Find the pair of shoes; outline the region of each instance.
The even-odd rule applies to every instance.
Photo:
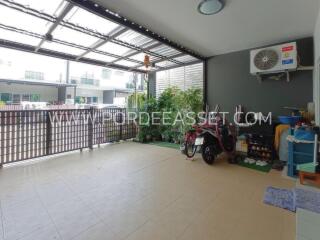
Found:
[[[245,163],[252,164],[256,163],[256,161],[255,160],[250,158],[246,158],[244,161]]]
[[[258,160],[256,163],[257,166],[262,166],[263,167],[268,165],[269,164],[265,161]]]

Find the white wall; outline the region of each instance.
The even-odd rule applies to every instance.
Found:
[[[42,86],[22,85],[18,84],[11,84],[9,85],[5,83],[0,83],[0,92],[3,93],[24,94],[39,94],[40,96],[40,101],[45,102],[57,101],[58,99],[58,88],[54,87]]]
[[[314,81],[314,100],[316,107],[316,121],[319,126],[320,123],[320,9],[317,21],[314,35],[315,51],[315,62]]]

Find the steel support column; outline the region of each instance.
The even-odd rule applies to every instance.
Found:
[[[207,90],[208,86],[208,60],[204,60],[203,63],[203,89],[204,87],[203,92],[203,96],[204,106],[203,110],[206,111],[206,107],[208,103],[208,88]]]

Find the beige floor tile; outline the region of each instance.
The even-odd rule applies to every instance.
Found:
[[[199,215],[198,211],[193,209],[189,209],[177,207],[177,206],[179,206],[174,204],[169,207],[163,211],[156,217],[152,218],[152,220],[158,227],[160,229],[165,232],[170,236],[174,238],[176,238],[183,234],[183,233],[192,222],[192,221],[195,217]]]
[[[3,225],[3,218],[1,204],[1,200],[0,202],[0,240],[3,240],[4,236]]]
[[[124,239],[132,233],[134,232],[142,226],[148,221],[148,217],[141,212],[140,212],[133,210],[130,209],[126,210],[120,210],[112,212],[102,220],[119,239]]]
[[[87,230],[86,231],[81,233],[73,238],[75,240],[118,240],[118,238],[108,227],[108,226],[102,223],[98,223],[98,224],[91,227]]]
[[[74,198],[73,200],[69,200],[63,201],[52,206],[48,206],[49,215],[53,220],[54,223],[57,228],[57,230],[63,239],[70,239],[87,230],[91,227],[95,225],[101,221],[99,219],[88,206],[81,202],[79,198]]]
[[[57,231],[53,225],[47,225],[49,226],[45,226],[31,233],[24,236],[20,239],[19,240],[57,240],[61,240],[61,238]]]
[[[20,238],[45,227],[52,224],[52,222],[47,212],[38,198],[30,199],[23,202],[12,205],[2,205],[2,210],[3,232],[4,238],[7,240],[16,239]]]
[[[295,182],[281,177],[281,173],[272,171],[268,174],[229,164],[221,157],[213,166],[208,166],[201,160],[201,156],[197,155],[194,161],[189,161],[177,150],[129,142],[104,146],[91,152],[74,153],[52,158],[48,160],[6,168],[0,170],[0,205],[3,223],[0,227],[0,239],[5,235],[5,240],[54,239],[63,240],[76,239],[97,240],[104,239],[121,240],[127,238],[131,240],[155,239],[164,240],[232,240],[236,239],[255,240],[273,239],[280,240],[293,240],[295,231],[295,214],[263,204],[263,197],[266,187],[271,186],[286,188],[294,187]],[[3,224],[3,236],[1,230]]]
[[[45,206],[48,206],[53,205],[65,200],[74,198],[75,193],[67,186],[65,182],[64,182],[60,179],[55,179],[55,180],[40,184],[36,186],[36,189],[41,200]]]
[[[179,240],[225,240],[229,240],[229,232],[226,232],[222,229],[214,227],[213,226],[207,223],[199,221],[198,221],[191,224],[182,235],[177,238]],[[229,223],[224,223],[227,224]]]
[[[137,211],[141,212],[149,218],[154,218],[159,216],[159,214],[167,208],[169,204],[175,201],[169,198],[158,196],[159,195],[150,194],[150,196],[144,198],[134,202],[130,203],[129,208]]]
[[[159,225],[156,223],[152,221],[149,221],[135,232],[128,236],[127,240],[174,240],[176,239],[172,234],[164,229]]]

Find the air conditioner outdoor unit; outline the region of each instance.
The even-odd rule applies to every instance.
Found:
[[[265,48],[253,50],[251,52],[251,61],[250,68],[251,74],[256,75],[260,75],[265,74],[286,72],[293,71],[297,70],[298,65],[297,50],[297,45],[295,41],[290,43],[284,44]]]

